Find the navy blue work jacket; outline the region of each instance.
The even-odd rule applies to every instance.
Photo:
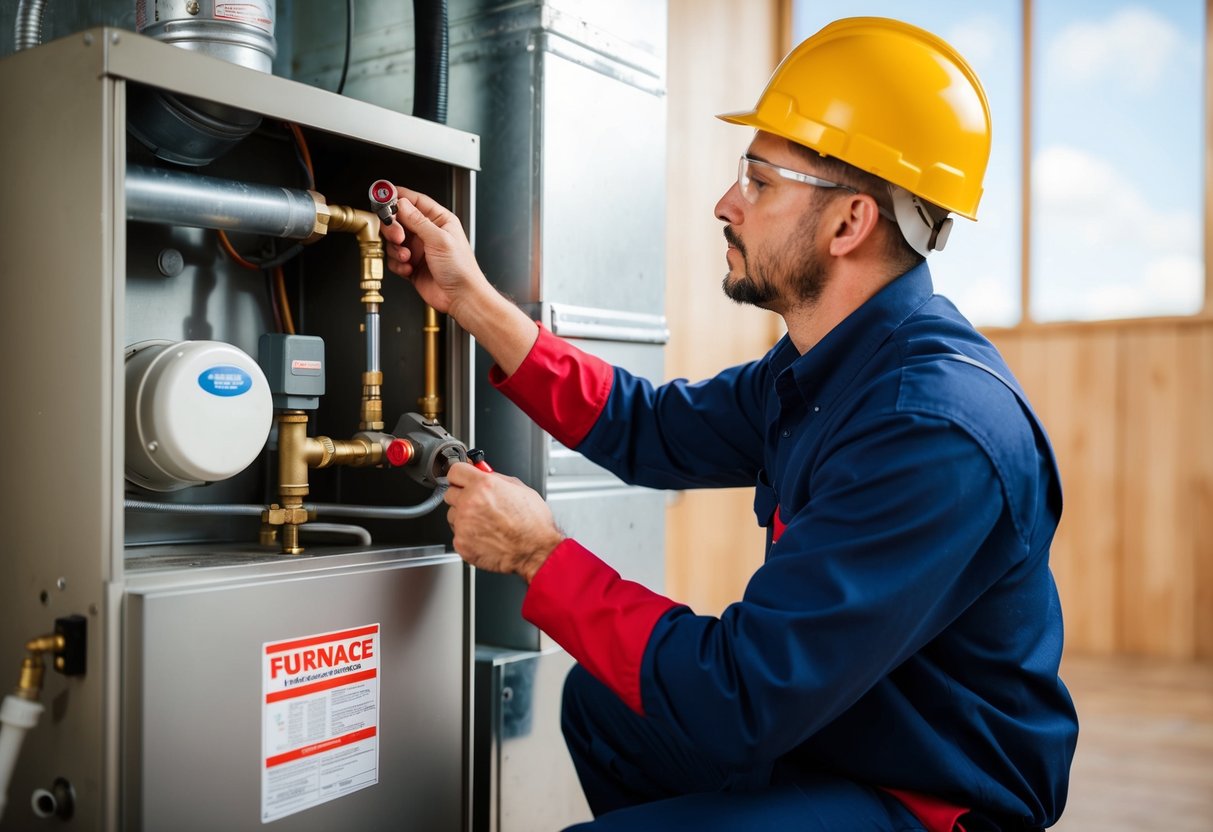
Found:
[[[716,619],[677,605],[662,614],[643,648],[639,687],[644,712],[729,764],[750,765],[774,760],[781,777],[820,769],[873,785],[916,791],[1042,826],[1052,823],[1064,805],[1077,731],[1076,713],[1059,675],[1063,620],[1047,557],[1061,510],[1060,480],[1048,440],[998,352],[934,288],[925,262],[891,283],[802,356],[785,336],[765,357],[694,384],[679,380],[656,387],[617,368],[603,411],[577,450],[629,482],[657,488],[753,486],[758,523],[769,527],[767,556],[738,601]]]

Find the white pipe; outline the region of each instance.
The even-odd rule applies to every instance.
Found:
[[[44,707],[41,703],[9,694],[0,705],[0,818],[2,818],[7,800],[8,787],[25,734],[36,725]]]

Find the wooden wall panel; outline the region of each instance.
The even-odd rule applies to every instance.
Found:
[[[1181,410],[1182,429],[1189,442],[1185,455],[1190,465],[1185,486],[1192,499],[1191,511],[1193,538],[1195,609],[1195,655],[1213,659],[1213,325],[1193,331],[1184,345],[1182,377],[1196,379],[1191,395]]]
[[[672,337],[666,353],[667,376],[701,379],[727,367],[763,355],[779,336],[778,319],[769,313],[732,304],[719,288],[727,268],[721,222],[714,217],[714,205],[735,180],[738,158],[752,137],[751,131],[718,121],[715,114],[753,105],[780,56],[780,2],[735,3],[728,0],[672,0],[669,4],[667,250],[667,315]],[[715,614],[739,596],[750,575],[761,561],[763,536],[754,522],[751,491],[739,489],[710,492],[687,492],[673,501],[667,515],[667,593],[701,613]]]
[[[1188,533],[1179,524],[1181,464],[1177,418],[1183,405],[1179,369],[1180,338],[1178,332],[1153,330],[1125,334],[1121,452],[1127,472],[1123,508],[1133,507],[1121,518],[1126,556],[1119,602],[1123,617],[1121,641],[1129,652],[1144,653],[1159,649],[1177,656],[1189,654],[1195,637],[1191,630],[1193,608],[1191,560],[1184,541]]]
[[[1111,508],[1117,504],[1120,485],[1115,431],[1110,420],[1090,419],[1089,410],[1107,413],[1115,411],[1117,390],[1116,343],[1111,333],[1099,333],[1088,339],[1061,338],[1041,333],[1009,340],[1015,349],[1007,349],[1006,339],[996,339],[1047,429],[1061,468],[1065,506],[1052,553],[1052,565],[1066,616],[1067,637],[1073,643],[1081,643],[1098,652],[1113,652],[1117,637],[1116,595],[1121,569],[1118,536],[1108,519]]]
[[[1063,327],[1042,327],[991,334],[1023,384],[1051,436],[1062,472],[1067,504],[1052,554],[1066,619],[1068,649],[1076,652],[1126,653],[1183,658],[1213,658],[1213,323],[1202,321],[1158,321]]]

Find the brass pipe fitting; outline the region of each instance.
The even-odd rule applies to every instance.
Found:
[[[316,214],[312,233],[302,241],[306,244],[314,243],[326,234],[331,217],[331,212],[324,195],[309,189],[308,193],[314,201]]]
[[[440,331],[438,312],[427,304],[423,329],[424,339],[424,395],[418,399],[418,406],[421,413],[428,421],[438,421],[438,416],[443,411],[438,384],[438,338]]]
[[[282,528],[281,551],[286,554],[300,554],[303,550],[298,544],[298,526],[307,521],[306,512],[302,507],[303,499],[308,493],[308,467],[324,459],[327,448],[320,440],[306,435],[308,417],[305,411],[290,410],[278,413],[275,419],[278,426],[279,464],[279,490],[280,504],[273,504],[262,513],[263,528],[260,537],[263,541],[270,536],[264,529],[265,525]]]
[[[380,235],[381,222],[378,216],[371,212],[344,206],[328,206],[330,214],[328,230],[355,234],[360,248],[360,278],[359,287],[362,292],[361,300],[368,315],[377,314],[384,299],[381,293],[383,274],[383,262],[384,250]],[[362,400],[360,410],[360,430],[382,430],[384,426],[381,396],[382,374],[378,367],[370,366],[363,376]]]
[[[383,373],[379,371],[370,371],[362,373],[362,401],[360,415],[359,429],[364,431],[368,430],[381,431],[384,427],[381,391],[383,380]]]
[[[359,244],[361,263],[361,268],[359,288],[363,291],[361,302],[368,305],[368,312],[375,311],[369,305],[382,303],[383,256],[384,250],[380,235],[380,221],[377,215],[368,211],[337,205],[327,206],[330,213],[328,230],[355,234]]]
[[[66,638],[61,634],[44,635],[28,641],[25,646],[27,653],[23,660],[17,687],[14,692],[18,697],[31,701],[37,701],[42,688],[45,671],[43,656],[48,653],[61,653],[66,647]]]
[[[262,512],[262,528],[258,539],[264,544],[272,544],[277,535],[277,529],[281,527],[281,551],[285,554],[299,554],[304,550],[299,544],[299,527],[309,520],[303,502],[309,491],[309,469],[331,467],[337,465],[360,467],[379,465],[385,458],[385,444],[372,435],[358,435],[351,439],[335,440],[327,436],[307,437],[308,416],[305,411],[288,410],[277,413],[279,464],[279,503],[272,504]]]

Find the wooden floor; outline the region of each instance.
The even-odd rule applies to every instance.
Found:
[[[1063,663],[1062,676],[1075,699],[1080,721],[1079,742],[1072,773],[1068,805],[1061,821],[1052,829],[1064,832],[1143,832],[1154,830],[1173,832],[1213,832],[1213,663],[1195,664],[1125,658],[1108,659],[1071,656]]]

